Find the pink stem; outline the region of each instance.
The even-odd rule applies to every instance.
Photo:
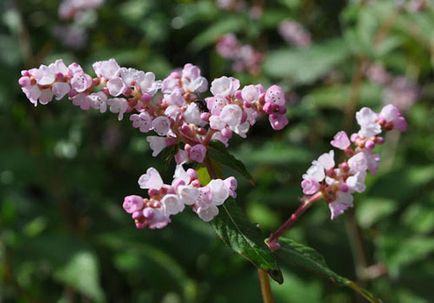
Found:
[[[280,247],[278,240],[280,236],[290,228],[306,210],[310,207],[312,203],[318,200],[322,197],[322,193],[318,191],[318,193],[314,195],[303,201],[303,202],[295,212],[273,233],[270,236],[266,241],[266,243],[272,251],[278,250]]]

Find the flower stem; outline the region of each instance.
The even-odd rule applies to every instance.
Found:
[[[307,199],[305,199],[295,212],[273,233],[270,236],[266,241],[266,243],[273,252],[281,247],[278,242],[279,237],[291,227],[298,219],[312,204],[314,202],[318,200],[322,197],[322,193],[318,191],[318,193],[312,196]]]
[[[273,297],[272,296],[270,284],[269,277],[267,272],[260,268],[258,268],[258,275],[263,303],[274,303]],[[221,178],[222,176],[221,172],[218,166],[218,165],[219,164],[215,165],[210,158],[206,157],[204,163],[203,163],[205,166],[208,172],[209,176],[213,179]]]
[[[264,303],[274,303],[274,302],[271,291],[269,277],[267,272],[262,269],[258,268],[258,274],[261,291],[262,296],[263,300]]]

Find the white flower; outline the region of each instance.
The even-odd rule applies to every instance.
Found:
[[[317,164],[324,168],[326,170],[328,170],[334,167],[335,166],[334,155],[334,151],[330,149],[329,153],[325,153],[320,156],[317,161],[313,161],[313,164]]]
[[[368,168],[368,162],[366,157],[366,153],[360,152],[352,156],[348,161],[348,163],[350,170],[351,173],[354,174],[358,172],[365,172]]]
[[[177,192],[180,197],[182,201],[185,205],[194,205],[199,197],[200,193],[200,191],[196,188],[190,185],[182,185],[177,188]]]
[[[52,90],[54,97],[55,95],[56,100],[60,100],[61,99],[69,93],[70,89],[71,89],[69,84],[64,82],[55,82],[52,86]]]
[[[150,145],[151,150],[153,151],[152,156],[156,157],[164,148],[168,146],[167,139],[166,137],[152,136],[148,136],[146,139]]]
[[[229,96],[234,94],[235,92],[239,87],[239,81],[231,77],[228,77],[224,76],[214,80],[211,84],[211,93],[215,96],[219,96],[224,97]]]
[[[378,119],[378,115],[369,108],[365,107],[356,113],[356,119],[361,128],[359,132],[360,136],[368,138],[376,135],[380,133],[381,133],[381,127],[378,123],[377,121]]]
[[[243,88],[241,92],[242,99],[251,103],[252,103],[258,100],[260,94],[256,86],[254,85],[248,85]]]
[[[167,194],[162,198],[161,202],[163,206],[164,211],[166,215],[174,215],[179,213],[183,211],[185,206],[183,202],[179,199],[177,195],[171,194]]]
[[[169,118],[164,116],[159,116],[152,121],[152,128],[158,135],[163,136],[167,135],[170,129],[170,125],[171,123]]]
[[[138,181],[140,188],[145,189],[155,189],[159,190],[163,185],[164,184],[162,179],[159,173],[155,168],[152,167],[147,170],[146,174],[144,174],[140,177]]]
[[[366,187],[365,182],[366,172],[364,171],[359,171],[354,175],[347,178],[346,183],[351,193],[352,192],[358,192],[360,193],[365,191]]]
[[[188,123],[199,125],[202,121],[200,118],[200,111],[198,107],[195,103],[190,103],[183,114],[184,120]]]
[[[338,192],[336,200],[328,204],[331,214],[331,218],[332,220],[344,213],[345,210],[350,207],[353,207],[353,197],[350,193],[346,192]]]
[[[114,77],[107,82],[107,86],[109,93],[113,96],[118,96],[122,94],[125,90],[127,87],[127,86],[124,81],[120,78],[118,77]]]
[[[149,132],[151,130],[152,126],[152,118],[148,112],[142,112],[138,114],[134,114],[130,116],[130,121],[132,121],[132,126],[135,128],[139,128],[140,132],[145,133]]]
[[[95,72],[98,77],[102,77],[109,80],[117,76],[118,70],[119,72],[120,67],[116,61],[115,59],[108,59],[110,60],[94,62],[93,67],[93,68]]]
[[[324,168],[322,166],[315,164],[314,164],[310,166],[311,167],[307,170],[306,174],[303,175],[303,179],[309,180],[313,180],[317,182],[320,182],[324,180],[325,176]]]
[[[218,206],[212,205],[209,206],[205,208],[203,207],[199,207],[196,211],[198,215],[203,221],[207,222],[211,221],[214,217],[218,215],[219,211],[217,207]]]
[[[113,113],[118,113],[118,120],[122,120],[123,118],[123,114],[127,111],[129,107],[126,99],[124,98],[112,98],[107,100],[107,105],[111,106],[110,107],[110,111]]]
[[[241,123],[242,115],[242,111],[241,109],[238,105],[232,104],[231,104],[224,106],[219,116],[222,121],[226,123],[231,127],[236,127]]]
[[[229,190],[223,180],[219,179],[214,179],[206,186],[210,188],[211,195],[211,199],[212,203],[218,206],[218,205],[222,205],[229,196]]]

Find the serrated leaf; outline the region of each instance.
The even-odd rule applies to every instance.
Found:
[[[244,177],[251,182],[254,183],[254,180],[252,176],[248,171],[243,163],[229,152],[225,146],[220,142],[216,142],[214,141],[209,144],[208,154],[209,158],[218,163],[225,166],[229,167],[238,172]]]
[[[283,283],[283,277],[273,254],[266,246],[263,241],[265,237],[263,236],[261,231],[246,219],[246,216],[242,214],[240,208],[236,205],[236,201],[231,199],[227,201],[219,209],[221,213],[210,222],[219,237],[232,249],[259,268],[267,271],[272,279],[279,283]]]
[[[292,266],[299,266],[323,276],[329,279],[337,285],[351,288],[370,302],[380,302],[382,301],[366,290],[360,287],[352,281],[339,275],[329,268],[322,255],[312,248],[305,246],[290,239],[284,238],[280,238],[279,241],[281,245],[281,249],[278,251],[280,256],[284,262]]]

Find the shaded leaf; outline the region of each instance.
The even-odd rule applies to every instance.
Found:
[[[221,206],[219,215],[210,222],[219,237],[231,248],[236,252],[251,262],[256,266],[267,271],[272,279],[279,283],[283,283],[283,277],[273,254],[264,243],[264,236],[260,230],[247,220],[245,215],[241,213],[241,209],[237,206],[235,201],[231,199]]]
[[[219,213],[210,223],[219,237],[233,250],[258,267],[268,272],[271,278],[279,283],[283,283],[283,277],[273,254],[264,243],[265,236],[262,234],[261,230],[253,225],[242,212],[235,200],[230,199],[219,207]],[[199,179],[202,184],[207,184],[211,178],[204,167],[199,170]]]
[[[350,49],[343,40],[335,39],[326,42],[322,44],[313,45],[309,48],[287,49],[283,49],[269,52],[264,64],[264,70],[269,75],[278,78],[291,78],[295,83],[302,84],[311,83],[328,73],[334,67],[349,57],[350,53]]]
[[[231,32],[238,32],[242,28],[245,23],[245,19],[239,16],[235,16],[231,17],[227,17],[218,22],[214,23],[211,27],[201,32],[191,43],[191,47],[195,49],[195,50],[199,50],[213,43],[219,38],[225,34]]]
[[[382,302],[377,298],[372,295],[372,294],[356,285],[353,281],[339,275],[330,269],[322,256],[314,249],[303,245],[287,238],[280,238],[279,241],[282,245],[279,256],[284,260],[284,262],[292,266],[299,266],[323,276],[329,279],[337,285],[351,288],[370,302]]]
[[[208,154],[209,158],[220,164],[228,167],[240,173],[244,177],[251,182],[254,183],[254,179],[248,171],[243,163],[230,153],[224,145],[220,142],[211,142],[209,145]]]
[[[87,251],[82,251],[75,254],[71,260],[62,268],[57,271],[55,275],[57,279],[72,287],[84,295],[98,302],[104,301],[104,295],[101,287],[99,283],[99,267],[95,255]]]

